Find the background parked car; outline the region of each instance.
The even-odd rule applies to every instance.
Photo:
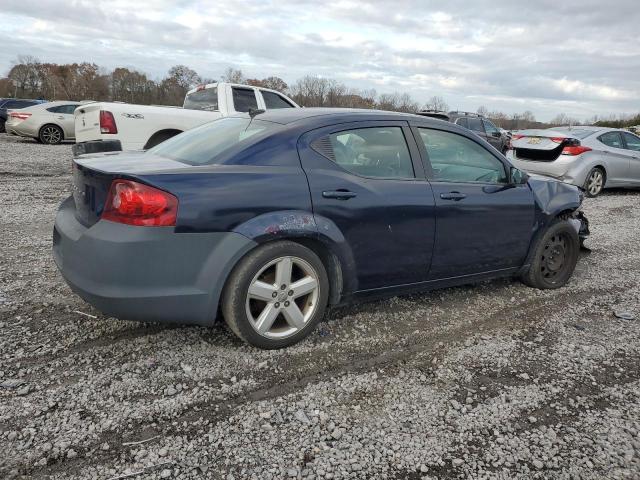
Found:
[[[505,131],[495,126],[491,121],[476,113],[455,111],[447,112],[432,110],[423,110],[417,113],[421,115],[448,121],[459,125],[472,131],[492,145],[499,151],[505,154],[509,148],[510,142],[510,137]]]
[[[6,130],[8,134],[34,138],[42,143],[49,144],[58,144],[64,140],[75,140],[74,110],[81,105],[80,102],[66,101],[55,101],[29,107],[9,112],[9,117],[6,123]]]
[[[78,157],[73,164],[73,194],[59,208],[53,235],[54,259],[73,290],[102,311],[121,318],[211,325],[220,306],[230,328],[243,340],[261,348],[280,348],[301,340],[313,330],[329,304],[346,303],[358,298],[413,292],[502,276],[518,277],[534,288],[559,288],[569,280],[578,259],[579,239],[588,233],[585,219],[578,210],[583,198],[578,188],[546,177],[531,178],[510,165],[506,158],[466,129],[449,123],[398,113],[343,109],[287,108],[254,115],[223,118],[188,131],[146,152]]]
[[[186,93],[183,108],[175,107],[106,102],[96,102],[85,105],[76,112],[76,144],[72,148],[74,156],[109,151],[132,150],[145,150],[153,147],[172,137],[197,126],[224,117],[241,113],[247,114],[251,110],[262,110],[300,108],[295,102],[280,92],[255,86],[219,82],[199,86]]]
[[[512,139],[513,150],[509,150],[508,157],[516,167],[526,171],[551,176],[583,188],[590,197],[597,196],[604,188],[615,187],[640,187],[640,137],[625,130],[586,126],[560,127],[538,130],[523,130],[514,135]]]
[[[47,102],[43,100],[25,99],[4,98],[0,100],[0,133],[5,132],[5,123],[8,118],[8,110],[15,109],[20,109],[34,105],[45,103]]]

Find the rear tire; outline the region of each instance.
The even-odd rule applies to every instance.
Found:
[[[569,222],[562,220],[556,220],[539,239],[535,245],[533,258],[528,272],[523,275],[522,280],[528,286],[540,289],[555,289],[564,286],[570,279],[577,263],[580,247],[580,241],[576,230]]]
[[[583,187],[585,191],[586,196],[591,198],[595,197],[601,193],[604,188],[606,180],[606,175],[604,171],[601,167],[595,167],[591,169],[587,176]]]
[[[40,129],[38,138],[41,143],[53,145],[60,144],[64,137],[63,131],[58,126],[50,124],[46,124]]]
[[[291,241],[278,241],[261,246],[245,256],[234,269],[226,283],[222,298],[222,312],[228,326],[239,338],[256,347],[264,349],[277,349],[292,345],[300,341],[308,335],[324,317],[329,295],[329,282],[325,267],[319,257],[310,249]]]

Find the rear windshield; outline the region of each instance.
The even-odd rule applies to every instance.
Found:
[[[217,110],[219,109],[218,102],[218,96],[217,87],[211,87],[186,95],[183,108],[188,109],[211,111]]]
[[[192,165],[206,165],[219,163],[218,158],[222,153],[231,148],[245,143],[252,137],[266,134],[277,129],[279,124],[247,118],[228,117],[205,124],[174,137],[149,150],[148,153],[161,156]]]
[[[564,134],[568,137],[580,139],[584,139],[595,132],[590,130],[574,129],[557,129],[553,128],[552,131],[557,132]]]

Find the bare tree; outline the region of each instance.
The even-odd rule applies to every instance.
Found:
[[[482,116],[488,117],[489,113],[489,111],[487,107],[483,105],[482,105],[477,109],[477,113]]]
[[[192,88],[196,85],[201,82],[201,77],[197,73],[197,72],[184,65],[177,65],[170,68],[168,72],[168,78],[174,81],[176,85],[180,87],[186,91]]]
[[[278,91],[284,93],[288,90],[288,86],[286,82],[280,78],[275,76],[271,76],[263,79],[247,79],[246,84],[260,87],[267,88]]]
[[[429,110],[444,111],[448,111],[449,107],[445,100],[439,96],[432,96],[429,100],[424,106],[425,109]]]
[[[224,82],[240,84],[244,83],[245,79],[243,74],[241,70],[230,67],[229,66],[221,78]]]

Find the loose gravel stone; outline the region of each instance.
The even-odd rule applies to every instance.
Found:
[[[137,323],[106,317],[74,295],[61,278],[51,258],[52,226],[58,204],[70,194],[71,145],[48,146],[0,135],[0,240],[0,378],[10,386],[0,386],[0,479],[99,480],[142,472],[135,480],[163,478],[228,480],[302,478],[391,480],[409,478],[638,478],[640,461],[640,321],[615,317],[615,310],[640,316],[640,249],[636,248],[640,222],[640,190],[615,190],[585,201],[584,209],[591,222],[590,254],[582,253],[572,280],[562,289],[538,291],[511,280],[500,280],[336,309],[306,341],[283,351],[261,351],[242,344],[220,323],[209,328]],[[24,396],[17,390],[29,386]]]

